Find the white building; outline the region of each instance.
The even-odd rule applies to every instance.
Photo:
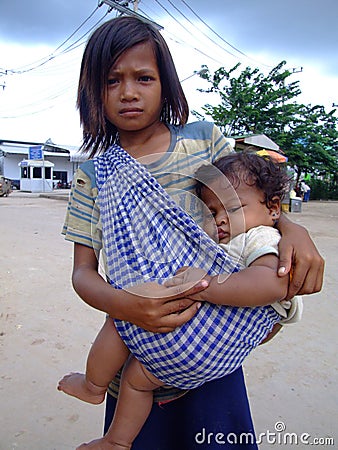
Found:
[[[77,153],[78,148],[73,146],[57,145],[53,143],[49,140],[44,143],[0,140],[0,174],[12,180],[13,185],[20,189],[20,181],[23,177],[21,171],[20,163],[25,160],[29,160],[31,153],[30,149],[41,146],[42,152],[42,156],[43,160],[48,161],[48,165],[53,163],[53,182],[61,181],[62,185],[66,185],[72,181],[74,172],[82,161],[87,157]]]

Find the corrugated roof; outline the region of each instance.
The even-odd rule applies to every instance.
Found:
[[[252,145],[258,147],[276,151],[281,151],[281,150],[278,145],[267,136],[264,134],[247,134],[249,135],[238,136],[234,136],[235,141],[239,144],[242,143],[246,145]]]
[[[22,155],[27,156],[29,152],[29,146],[9,145],[1,145],[0,143],[0,151],[1,151],[5,154]],[[45,149],[44,154],[45,157],[56,156],[69,158],[70,154],[67,150],[67,152],[63,152],[47,151]]]

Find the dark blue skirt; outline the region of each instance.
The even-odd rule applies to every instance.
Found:
[[[133,444],[133,450],[215,450],[226,449],[233,450],[238,449],[257,450],[254,431],[242,369],[241,368],[223,378],[206,383],[200,387],[192,390],[181,398],[161,406],[154,404],[150,415],[141,432]],[[111,395],[107,395],[105,425],[105,433],[108,428],[113,417],[116,401]]]

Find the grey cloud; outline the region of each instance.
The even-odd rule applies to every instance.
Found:
[[[40,0],[32,0],[28,1],[16,0],[7,0],[1,4],[0,25],[0,38],[7,41],[24,43],[28,45],[38,43],[55,45],[64,39],[74,31],[89,15],[97,6],[97,0],[50,0],[46,1]],[[101,16],[98,14],[97,19]]]
[[[269,0],[242,0],[237,2],[228,0],[216,2],[222,10],[222,15],[216,7],[214,14],[203,0],[194,0],[194,9],[199,11],[212,22],[219,33],[225,37],[229,37],[230,42],[245,53],[264,51],[272,54],[284,55],[284,59],[291,57],[296,57],[308,59],[325,59],[327,65],[336,68],[338,57],[337,43],[338,39],[337,19],[338,15],[338,0],[284,0],[280,2]]]
[[[338,0],[285,0],[278,2],[271,0],[212,0],[208,2],[204,0],[185,0],[188,5],[219,34],[236,47],[248,55],[262,51],[276,56],[278,63],[281,59],[298,58],[301,66],[303,60],[318,60],[334,73],[337,69],[338,53],[337,55],[338,29],[336,24],[338,15]],[[6,0],[1,4],[0,25],[0,39],[7,41],[15,41],[29,45],[39,43],[57,45],[67,38],[97,6],[97,0]],[[166,14],[153,0],[141,0],[139,4],[141,10],[156,10],[157,14],[162,16]],[[181,0],[174,0],[174,5],[190,17],[194,17]],[[95,15],[86,30],[108,10],[105,4]],[[162,4],[172,10],[167,0],[160,0]],[[179,20],[183,20],[176,11],[175,15]]]

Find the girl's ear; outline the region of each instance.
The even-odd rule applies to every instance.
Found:
[[[269,202],[268,206],[269,212],[269,214],[274,222],[278,221],[279,217],[280,219],[281,211],[281,201],[279,197],[278,196],[274,196]]]

